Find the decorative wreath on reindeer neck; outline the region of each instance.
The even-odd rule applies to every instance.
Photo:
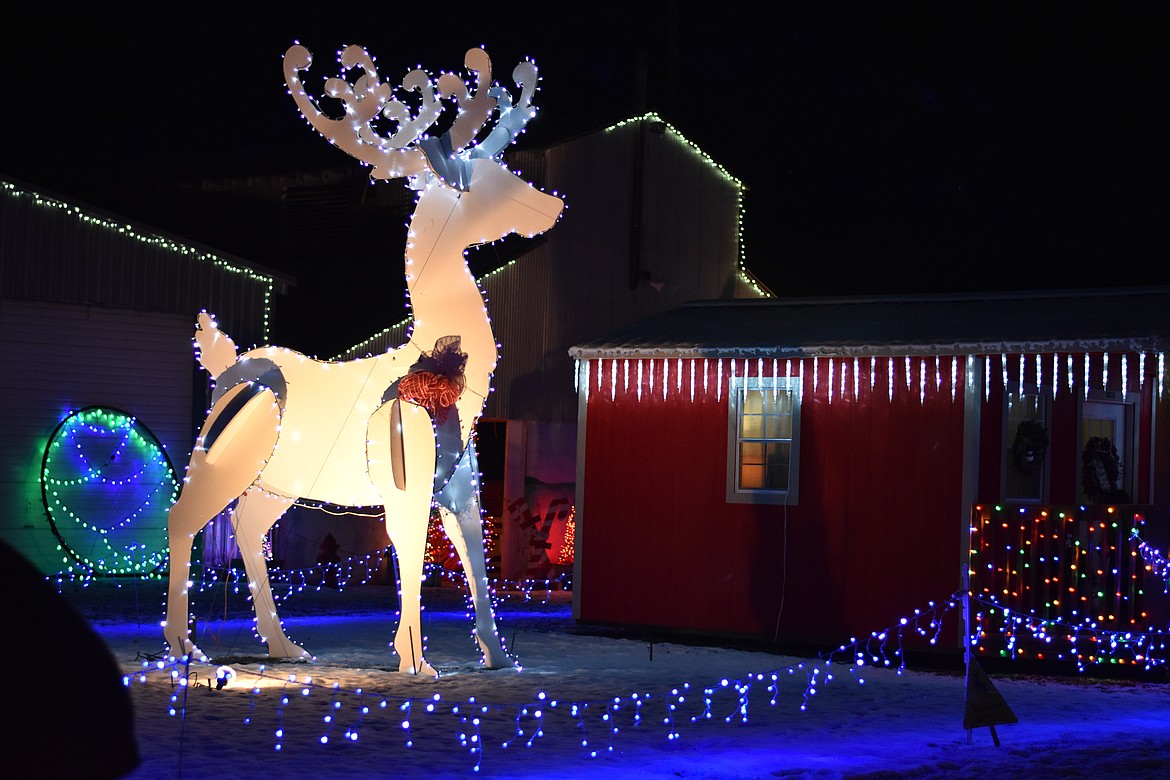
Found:
[[[422,354],[407,374],[398,382],[398,393],[400,399],[422,406],[430,411],[436,423],[442,424],[446,419],[449,410],[462,394],[466,382],[464,372],[468,356],[461,351],[460,336],[449,336],[438,339],[432,352]]]
[[[1042,424],[1035,420],[1024,420],[1017,427],[1015,437],[1011,447],[1012,462],[1014,467],[1020,472],[1026,474],[1034,474],[1039,471],[1043,464],[1049,442],[1046,430]]]

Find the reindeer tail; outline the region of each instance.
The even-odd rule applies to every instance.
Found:
[[[219,331],[213,316],[204,311],[198,315],[195,338],[197,360],[213,377],[217,377],[237,360],[236,346],[230,337]]]

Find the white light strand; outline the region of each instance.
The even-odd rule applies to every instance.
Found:
[[[1070,394],[1074,392],[1075,387],[1074,364],[1074,358],[1071,353],[1066,357],[1067,377],[1067,383]]]
[[[984,374],[985,388],[984,387],[985,395],[985,402],[989,400],[990,395],[991,373],[991,358],[989,354],[984,360],[985,368]]]
[[[956,399],[957,372],[958,368],[957,356],[952,356],[951,367],[951,399],[953,403]]]
[[[590,365],[592,361],[588,360],[583,361],[583,384],[585,400],[587,403],[589,396],[589,388],[590,390],[589,379]]]
[[[890,401],[893,402],[894,388],[894,362],[892,356],[888,360],[887,370],[888,372],[888,396]]]
[[[1090,358],[1088,353],[1086,352],[1084,356],[1084,374],[1083,379],[1084,397],[1087,401],[1089,395],[1090,383]]]
[[[617,365],[617,360],[611,360],[610,383],[611,401],[615,399],[616,395]]]
[[[676,383],[676,390],[681,394],[683,383],[683,364],[681,358],[676,358],[676,368],[677,372]]]
[[[1144,390],[1144,383],[1146,371],[1146,353],[1142,351],[1139,355],[1139,391]]]
[[[669,359],[664,357],[663,362],[662,395],[663,401],[666,401],[669,383]]]
[[[1159,351],[1157,359],[1158,387],[1158,393],[1159,401],[1162,397],[1164,388],[1165,372],[1165,366],[1164,353]]]
[[[936,392],[941,390],[942,377],[940,367],[940,358],[937,354],[934,359],[935,376],[936,380]]]
[[[919,379],[920,397],[920,406],[924,403],[926,383],[926,362],[924,358],[920,362],[920,375]]]
[[[1053,353],[1052,380],[1052,389],[1053,399],[1056,399],[1060,382],[1059,365],[1059,357],[1058,353]]]
[[[690,399],[693,403],[695,395],[695,361],[692,357],[689,362],[690,386]]]
[[[721,401],[721,393],[723,373],[723,360],[721,359],[717,361],[717,401]]]
[[[1123,352],[1121,359],[1121,374],[1122,392],[1123,400],[1127,400],[1128,388],[1128,355]]]
[[[905,370],[905,381],[907,390],[912,389],[912,365],[910,356],[907,354],[904,358]]]
[[[859,394],[859,362],[858,358],[854,357],[853,362],[853,399],[856,400]]]
[[[629,359],[624,359],[622,372],[623,380],[623,392],[628,394],[629,384]]]
[[[638,400],[640,401],[642,396],[643,374],[643,362],[640,358],[637,362],[637,382],[636,395]]]
[[[773,403],[776,403],[778,392],[778,359],[773,358],[772,363],[772,379],[773,385],[772,389],[773,393]]]
[[[819,382],[819,359],[814,356],[813,365],[813,393],[815,397],[817,391]]]
[[[1109,367],[1109,356],[1108,352],[1104,352],[1103,355],[1102,388],[1103,391],[1107,391]]]
[[[704,357],[703,364],[703,384],[704,396],[708,395],[709,382],[708,363],[708,359]]]
[[[828,403],[832,405],[834,393],[834,383],[835,375],[834,377],[835,367],[833,359],[831,356],[828,360]]]
[[[655,383],[654,360],[650,359],[648,362],[649,373],[648,380],[648,389],[650,394],[653,395]]]
[[[870,371],[870,388],[871,394],[874,389],[876,384],[876,359],[871,355],[869,359]]]

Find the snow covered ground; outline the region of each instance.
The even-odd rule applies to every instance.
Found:
[[[827,684],[823,662],[762,652],[614,637],[575,625],[566,592],[503,599],[497,612],[501,630],[523,669],[488,671],[480,668],[461,594],[451,587],[424,590],[428,658],[443,675],[437,680],[401,676],[388,645],[395,624],[395,594],[382,585],[296,594],[280,607],[289,635],[317,656],[312,664],[268,663],[241,596],[221,587],[193,598],[200,646],[237,675],[223,689],[215,688],[216,665],[190,666],[187,687],[151,661],[161,653],[162,587],[157,583],[104,583],[84,588],[66,583],[61,592],[90,620],[129,677],[142,763],[130,778],[325,777],[592,777],[601,775],[675,778],[1016,777],[1170,777],[1170,687],[1162,683],[996,674],[993,682],[1020,722],[996,727],[998,748],[988,728],[964,730],[964,680],[960,673],[834,664]],[[807,698],[811,668],[819,668],[816,694]]]

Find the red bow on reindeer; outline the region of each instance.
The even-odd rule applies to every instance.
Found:
[[[465,387],[464,371],[468,356],[460,350],[460,336],[449,336],[437,340],[431,353],[423,353],[419,360],[411,367],[410,372],[398,382],[398,395],[401,400],[417,404],[429,410],[437,424],[445,422],[449,409],[457,402]]]

